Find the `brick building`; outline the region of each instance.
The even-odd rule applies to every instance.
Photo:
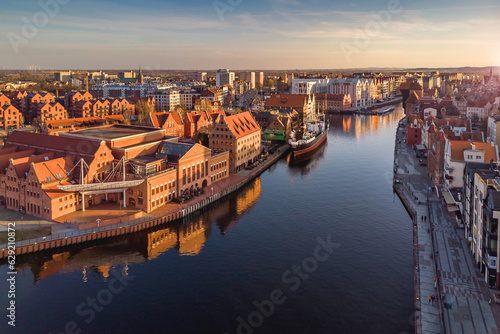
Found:
[[[150,113],[148,118],[146,122],[146,125],[151,127],[164,129],[166,130],[166,134],[170,136],[181,137],[184,135],[184,126],[183,122],[179,113],[175,111],[171,112],[167,112],[162,112]]]
[[[316,104],[314,95],[302,94],[275,94],[270,97],[266,99],[265,104],[266,109],[274,110],[287,113],[293,112],[293,110],[297,111],[300,117],[301,122],[310,113],[314,113]]]
[[[16,129],[22,126],[22,116],[18,109],[11,105],[7,105],[0,106],[0,128],[5,130],[10,129]]]
[[[60,119],[58,120],[69,118],[66,110],[60,103],[54,102],[56,103],[43,103],[37,104],[34,110],[36,110],[35,116],[43,122],[47,120],[53,120]]]
[[[321,111],[330,112],[341,111],[350,108],[352,103],[350,94],[315,94],[316,104],[316,110]]]
[[[230,116],[225,116],[221,115],[209,136],[209,144],[211,149],[219,151],[229,151],[229,171],[233,173],[245,168],[260,158],[261,148],[261,129],[249,112],[244,112]]]
[[[118,211],[120,207],[133,207],[149,213],[178,197],[195,195],[203,188],[207,189],[213,183],[229,177],[229,152],[212,150],[198,144],[181,144],[176,142],[178,138],[165,135],[167,130],[115,124],[66,132],[60,132],[54,135],[20,132],[16,131],[6,139],[6,145],[0,149],[0,201],[9,209],[23,211],[40,218],[64,220],[64,215],[106,202],[116,203]]]
[[[444,164],[444,155],[446,143],[446,136],[442,130],[438,131],[434,128],[429,130],[428,133],[429,138],[428,140],[429,144],[428,151],[428,158],[427,173],[431,178],[434,185],[443,184]]]
[[[422,137],[423,121],[417,116],[415,115],[410,117],[407,125],[406,126],[406,141],[407,145],[418,145],[422,144]]]

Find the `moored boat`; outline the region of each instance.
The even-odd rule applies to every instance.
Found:
[[[326,142],[327,138],[328,121],[326,119],[324,115],[318,115],[315,120],[306,122],[302,130],[297,132],[292,131],[289,142],[292,152],[292,156],[294,159],[306,157],[311,155]]]
[[[395,107],[393,106],[385,106],[387,107],[380,108],[377,113],[378,115],[382,115],[390,113],[395,110]]]

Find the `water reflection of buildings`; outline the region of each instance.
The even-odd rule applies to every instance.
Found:
[[[61,273],[77,271],[81,272],[82,279],[85,283],[91,273],[97,273],[103,280],[107,280],[113,269],[126,274],[129,265],[153,260],[168,251],[177,251],[180,256],[194,256],[201,252],[211,232],[213,222],[219,227],[221,234],[225,234],[228,228],[236,224],[239,217],[253,206],[261,195],[261,180],[258,178],[233,196],[215,205],[208,210],[186,222],[174,224],[154,230],[140,232],[135,234],[109,239],[100,240],[85,248],[73,247],[66,251],[57,253],[43,253],[31,254],[24,258],[20,258],[24,263],[19,262],[18,270],[28,270],[29,266],[36,282],[49,276]]]
[[[364,137],[370,136],[392,125],[396,121],[402,118],[402,113],[403,111],[401,105],[398,105],[395,112],[386,115],[376,116],[346,115],[332,115],[330,118],[330,131],[336,132],[340,130],[345,134],[349,136],[353,136],[358,140]]]
[[[262,190],[261,185],[261,178],[259,176],[234,197],[234,199],[225,201],[213,211],[207,212],[211,217],[206,217],[215,223],[218,228],[219,228],[222,235],[226,234],[227,230],[237,224],[239,218],[253,206],[261,195]]]

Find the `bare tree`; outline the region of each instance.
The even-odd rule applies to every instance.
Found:
[[[137,103],[135,107],[138,120],[138,122],[137,120],[138,125],[144,126],[145,125],[150,114],[155,111],[153,105],[144,100],[140,99]],[[130,115],[128,115],[128,120],[130,120]],[[127,118],[124,113],[124,116],[127,120]]]

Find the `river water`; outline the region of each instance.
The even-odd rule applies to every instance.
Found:
[[[9,327],[5,315],[0,322],[0,333],[285,333],[413,333],[412,223],[406,211],[391,189],[395,130],[398,120],[404,116],[399,105],[395,113],[384,116],[331,116],[328,143],[309,161],[290,166],[284,158],[238,193],[184,222],[131,235],[80,246],[24,256],[17,259],[16,328]],[[0,306],[4,311],[7,306],[6,285],[7,267],[3,264],[0,268],[1,286]]]

